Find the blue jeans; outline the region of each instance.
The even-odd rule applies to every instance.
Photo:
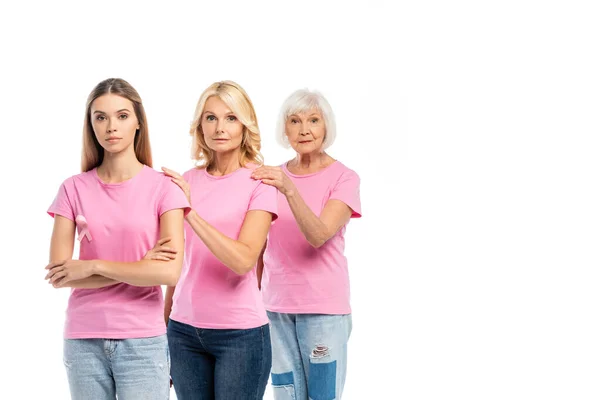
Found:
[[[121,400],[136,400],[141,399],[164,400],[169,398],[169,352],[166,334],[157,337],[129,339],[64,339],[64,362],[67,372],[71,396],[75,400],[113,400],[117,398]]]
[[[203,329],[169,319],[167,332],[172,363],[171,375],[178,400],[262,400],[265,391],[271,366],[271,349],[269,325],[248,329]]]
[[[295,314],[279,313],[267,311],[271,327],[271,336],[273,352],[273,365],[271,379],[274,391],[274,400],[328,400],[341,399],[346,374],[347,358],[347,344],[352,328],[351,315]]]

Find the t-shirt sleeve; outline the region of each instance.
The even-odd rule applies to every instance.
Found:
[[[361,214],[360,191],[360,179],[357,173],[351,170],[346,170],[340,177],[336,183],[330,196],[329,200],[333,199],[342,201],[351,208],[352,212],[351,218],[359,218],[363,215]]]
[[[184,209],[184,215],[187,215],[191,209],[190,205],[184,193],[181,188],[167,177],[162,181],[163,189],[163,194],[158,206],[158,210],[159,216],[162,216],[165,212],[176,209]]]
[[[70,181],[66,181],[62,183],[54,200],[47,211],[47,212],[51,217],[55,217],[56,214],[60,215],[69,219],[75,222],[75,217],[72,204],[71,204],[68,187]]]
[[[277,203],[278,191],[275,187],[267,185],[263,183],[259,183],[255,189],[250,200],[248,211],[253,210],[261,210],[269,212],[273,215],[272,221],[275,221],[277,218]]]

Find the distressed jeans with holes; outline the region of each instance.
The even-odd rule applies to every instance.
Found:
[[[351,315],[295,314],[267,312],[270,321],[273,361],[271,379],[275,400],[334,400],[341,399],[346,374],[347,356],[347,344],[352,327]]]
[[[121,400],[165,400],[169,398],[170,391],[169,386],[169,352],[166,334],[157,337],[126,339],[64,339],[64,362],[67,372],[72,400],[113,400],[117,398]]]

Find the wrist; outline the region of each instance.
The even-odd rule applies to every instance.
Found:
[[[190,211],[185,215],[184,219],[187,221],[191,220],[196,214],[196,213],[194,209],[190,209]]]
[[[287,199],[289,200],[293,198],[296,194],[295,190],[291,189],[290,190],[286,190],[284,194],[286,198]]]
[[[102,265],[101,260],[93,260],[89,263],[91,263],[91,269],[92,275],[102,275],[101,273],[102,269]]]

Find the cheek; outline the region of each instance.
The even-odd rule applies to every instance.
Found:
[[[286,135],[289,141],[291,142],[295,141],[298,137],[298,130],[293,127],[288,127],[290,128],[286,128]]]
[[[97,137],[95,138],[99,138],[102,136],[105,131],[100,124],[96,123],[92,123],[92,127],[94,134]]]
[[[241,139],[243,136],[244,126],[240,124],[237,128],[236,131],[236,136],[237,136]]]
[[[208,134],[212,132],[211,126],[214,126],[211,124],[207,124],[209,123],[202,122],[200,126],[201,126],[202,131],[205,136]]]
[[[241,140],[243,137],[243,132],[244,128],[243,124],[239,123],[237,123],[229,126],[227,132],[233,140]]]
[[[318,127],[316,131],[318,140],[323,140],[325,136],[325,129],[322,127]]]

